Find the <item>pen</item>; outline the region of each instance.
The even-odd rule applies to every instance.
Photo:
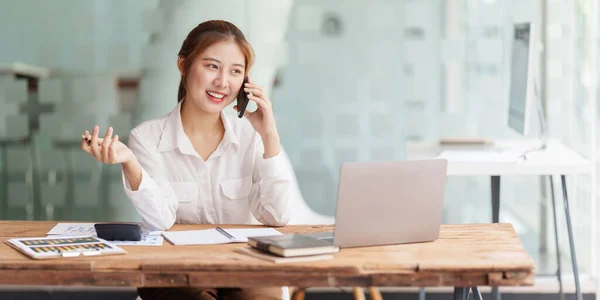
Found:
[[[84,139],[87,143],[88,145],[91,144],[91,137],[83,135],[82,134],[82,139]]]
[[[216,227],[216,230],[230,239],[235,239],[235,237],[234,237],[227,232],[221,228],[220,227]]]

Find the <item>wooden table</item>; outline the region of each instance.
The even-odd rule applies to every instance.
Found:
[[[489,286],[511,286],[534,285],[534,262],[526,252],[511,224],[482,224],[442,225],[439,239],[434,242],[344,249],[331,260],[300,263],[276,264],[237,253],[235,249],[246,245],[233,244],[198,246],[173,246],[167,242],[161,247],[127,246],[128,254],[122,255],[46,260],[32,260],[4,243],[10,237],[42,237],[57,223],[52,222],[0,221],[0,284],[19,285],[109,286],[154,287],[182,287],[193,286],[216,287],[294,286],[299,287],[334,286],[454,286],[455,294],[466,291],[462,287]],[[288,226],[277,229],[284,233],[303,233],[334,230],[332,226]],[[213,229],[215,225],[175,225],[172,230]],[[241,227],[224,225],[225,228]]]

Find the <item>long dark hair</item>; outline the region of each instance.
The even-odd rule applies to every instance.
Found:
[[[179,58],[183,59],[183,70],[179,87],[177,99],[178,103],[185,97],[187,89],[186,83],[186,79],[193,62],[196,57],[209,47],[216,43],[227,40],[232,40],[236,42],[245,57],[245,76],[247,76],[249,70],[254,60],[254,55],[252,47],[238,27],[229,22],[221,20],[212,20],[201,23],[192,30],[189,33],[184,41],[178,54]]]

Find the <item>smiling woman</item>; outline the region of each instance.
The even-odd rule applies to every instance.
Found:
[[[112,128],[108,129],[103,137],[99,136],[100,129],[96,125],[91,134],[87,131],[83,133],[81,148],[99,161],[109,164],[122,164],[125,191],[147,227],[156,230],[166,230],[176,223],[250,224],[259,222],[266,225],[281,226],[288,224],[293,172],[287,165],[287,159],[280,151],[279,137],[270,101],[262,87],[253,83],[251,79],[244,82],[254,58],[252,49],[242,33],[235,25],[225,21],[207,21],[199,25],[188,34],[178,54],[177,64],[181,77],[177,105],[171,112],[159,118],[142,123],[130,132],[129,147],[119,141]],[[253,299],[260,296],[267,299],[281,299],[282,288],[246,289],[141,289],[137,291],[143,299],[222,299]],[[224,114],[222,110],[234,101],[241,89],[248,94],[248,99],[255,102],[258,108],[255,112],[247,112],[242,119]]]
[[[215,113],[220,111],[234,100],[244,80],[245,70],[244,56],[235,42],[230,40],[225,40],[213,44],[195,58],[184,58],[180,56],[178,62],[178,66],[182,76],[180,88],[184,90],[183,95],[189,101],[183,106],[191,104],[196,108],[208,113]],[[192,65],[185,62],[192,59]]]
[[[179,52],[178,67],[182,75],[178,93],[178,102],[185,97],[188,84],[187,78],[193,68],[198,68],[194,66],[195,59],[202,54],[201,61],[197,62],[205,67],[217,70],[220,68],[232,68],[228,70],[241,80],[237,86],[241,86],[244,76],[247,76],[248,72],[254,61],[254,54],[250,45],[241,31],[234,25],[228,22],[211,21],[207,21],[194,28],[188,35]],[[228,45],[222,45],[217,49],[211,49],[214,44],[227,44]]]

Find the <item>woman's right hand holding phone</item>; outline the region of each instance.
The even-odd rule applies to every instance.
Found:
[[[119,164],[132,162],[136,159],[133,153],[126,145],[119,141],[118,135],[112,136],[113,132],[113,128],[109,127],[105,134],[102,138],[98,136],[99,132],[99,126],[95,126],[91,134],[86,130],[82,136],[81,149],[90,154],[97,159],[97,160],[106,164]]]

